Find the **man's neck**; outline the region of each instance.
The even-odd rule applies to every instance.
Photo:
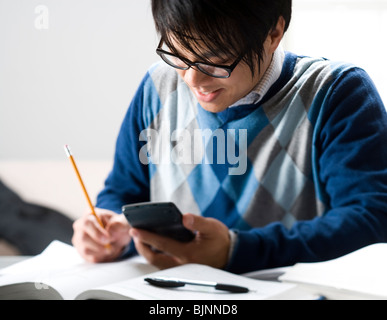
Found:
[[[259,102],[265,95],[273,84],[277,81],[281,74],[282,69],[285,57],[285,53],[281,45],[280,45],[274,53],[272,60],[270,64],[262,77],[254,88],[244,97],[236,102],[230,107],[234,107],[242,105],[255,104]]]

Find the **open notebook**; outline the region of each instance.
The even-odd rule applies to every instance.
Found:
[[[338,258],[324,262],[308,263],[299,263],[287,270],[285,274],[278,278],[282,281],[297,284],[310,292],[323,295],[329,299],[373,299],[378,299],[387,300],[387,243],[378,243],[363,248]]]
[[[161,271],[148,264],[140,257],[135,257],[119,262],[95,264],[85,262],[72,246],[57,241],[53,241],[41,254],[34,257],[0,270],[0,299],[63,299],[67,300],[78,299],[128,299],[151,300],[155,299],[166,300],[200,300],[275,299],[295,289],[294,285],[252,279],[202,265],[190,264]],[[202,287],[186,287],[174,289],[166,289],[153,286],[144,281],[145,276],[164,276],[207,281],[216,281],[248,287],[250,292],[242,294],[235,294]]]

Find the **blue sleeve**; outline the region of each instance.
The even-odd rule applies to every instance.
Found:
[[[141,131],[145,129],[145,126],[142,115],[142,111],[144,98],[144,84],[150,76],[147,74],[140,85],[131,103],[121,126],[117,140],[113,167],[105,182],[104,189],[98,194],[96,207],[111,210],[120,214],[123,205],[132,203],[149,201],[149,174],[147,165],[142,164],[138,157],[142,146],[146,143],[139,140]]]
[[[309,221],[296,222],[291,229],[286,229],[281,223],[274,223],[262,228],[239,232],[233,256],[227,268],[229,271],[240,273],[261,269],[292,265],[298,262],[311,262],[332,259],[373,243],[387,241],[387,118],[385,108],[377,91],[368,75],[362,70],[353,68],[338,77],[332,84],[323,102],[314,142],[316,175],[322,189],[321,193],[328,208],[324,215]]]

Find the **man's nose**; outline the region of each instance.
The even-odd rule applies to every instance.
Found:
[[[196,87],[202,85],[205,80],[208,80],[209,76],[198,70],[194,67],[192,67],[185,71],[184,78],[184,80],[186,83],[192,87]]]

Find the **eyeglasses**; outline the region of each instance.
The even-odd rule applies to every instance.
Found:
[[[200,71],[205,74],[212,77],[219,78],[230,78],[231,73],[242,59],[243,55],[237,58],[234,63],[228,66],[215,64],[196,62],[192,62],[187,59],[178,56],[166,51],[160,48],[163,42],[164,41],[160,41],[158,48],[156,49],[156,53],[160,56],[162,60],[172,67],[182,70],[187,70],[192,67],[196,67]]]

